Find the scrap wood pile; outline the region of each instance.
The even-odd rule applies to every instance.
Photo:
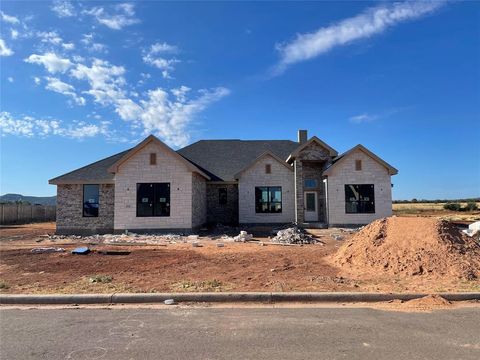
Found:
[[[378,275],[386,273],[402,276],[417,276],[440,277],[453,280],[458,279],[471,280],[480,279],[480,244],[464,234],[454,225],[446,221],[422,217],[395,217],[395,216],[374,221],[357,233],[344,244],[333,257],[333,261],[341,267],[352,272],[352,273]]]
[[[272,242],[286,244],[313,244],[321,241],[309,234],[303,229],[296,226],[288,228],[278,231],[276,236],[271,239]]]

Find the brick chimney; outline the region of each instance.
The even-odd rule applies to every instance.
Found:
[[[303,143],[307,142],[308,137],[307,132],[307,130],[298,130],[298,142],[299,144],[303,144]]]

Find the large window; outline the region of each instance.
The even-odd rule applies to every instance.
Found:
[[[345,186],[345,209],[346,213],[375,213],[374,184],[350,184]]]
[[[170,216],[170,183],[137,183],[137,217],[150,217],[157,216],[166,217]]]
[[[255,187],[255,197],[256,213],[282,213],[282,187]]]
[[[99,213],[99,185],[87,184],[89,185],[83,185],[83,217],[98,217]]]

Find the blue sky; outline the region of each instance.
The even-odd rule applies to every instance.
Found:
[[[360,142],[400,170],[394,178],[394,199],[480,197],[480,4],[476,2],[199,2],[51,2],[1,1],[0,68],[1,193],[22,193],[26,195],[54,195],[56,188],[47,183],[49,179],[130,147],[152,132],[175,149],[200,139],[238,138],[247,139],[296,139],[296,130],[304,127],[342,153]]]

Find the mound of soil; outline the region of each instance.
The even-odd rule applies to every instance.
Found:
[[[362,229],[343,245],[334,256],[333,261],[342,268],[359,274],[384,273],[408,276],[425,276],[458,278],[468,280],[474,280],[480,277],[480,244],[462,233],[453,224],[432,218],[418,217],[397,217],[393,216],[375,221]]]

